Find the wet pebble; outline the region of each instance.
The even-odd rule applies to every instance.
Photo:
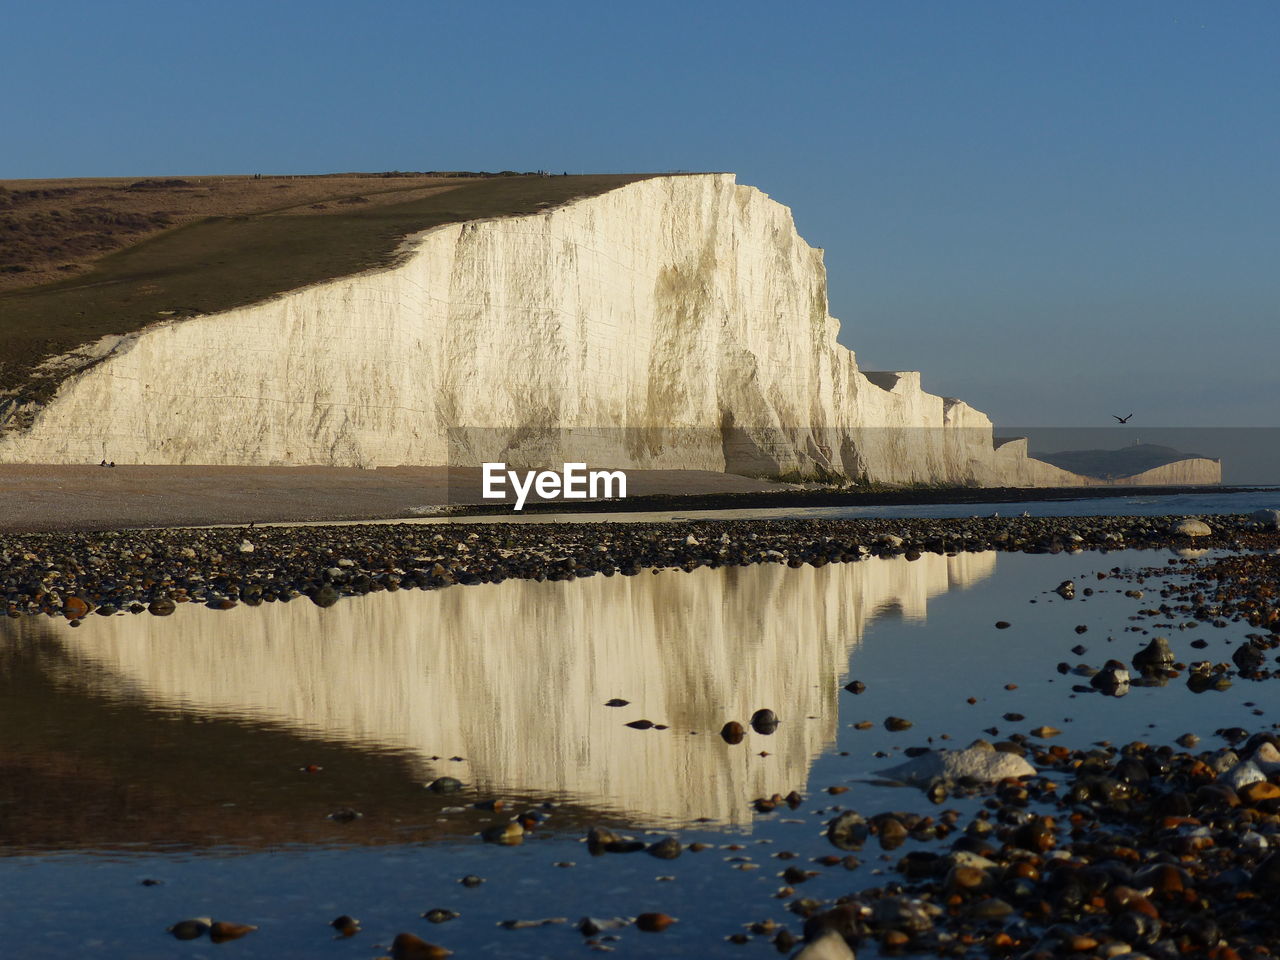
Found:
[[[433,792],[438,793],[451,793],[459,791],[463,788],[462,782],[456,778],[445,776],[436,779],[427,784],[427,788]]]
[[[349,915],[343,914],[331,921],[330,926],[337,931],[338,936],[345,938],[353,936],[360,932],[361,928],[360,921]]]
[[[391,946],[390,957],[394,960],[441,960],[452,955],[452,951],[438,945],[430,943],[411,933],[403,932],[396,935]]]
[[[650,855],[660,859],[671,860],[678,858],[684,849],[676,837],[667,836],[649,846],[647,851]]]
[[[176,940],[191,940],[199,938],[208,932],[213,922],[211,918],[193,918],[180,921],[166,929]]]
[[[215,943],[220,943],[241,938],[259,929],[257,926],[239,923],[223,921],[215,921],[209,928],[210,939]]]
[[[776,731],[779,721],[773,710],[765,708],[755,711],[750,719],[750,725],[755,732],[764,735],[769,735]]]
[[[638,915],[635,922],[636,927],[644,932],[657,933],[664,931],[672,924],[676,922],[675,918],[667,914],[659,912],[649,912]]]

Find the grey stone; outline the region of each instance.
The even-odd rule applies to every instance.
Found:
[[[987,783],[1009,778],[1032,776],[1038,772],[1029,762],[1013,753],[998,751],[986,741],[978,740],[965,749],[953,751],[931,751],[897,766],[877,771],[877,775],[912,785],[925,786],[935,782],[973,781]]]
[[[833,931],[827,933],[803,947],[792,956],[792,960],[855,960],[855,955],[841,935]]]

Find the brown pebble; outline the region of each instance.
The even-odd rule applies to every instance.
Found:
[[[481,835],[484,842],[502,845],[518,845],[524,842],[525,829],[518,822],[512,821],[507,823],[499,824],[486,828]]]
[[[357,919],[345,914],[334,919],[330,924],[338,933],[342,937],[350,937],[361,931],[360,923]]]
[[[207,918],[196,918],[181,921],[166,930],[178,940],[191,940],[200,937],[210,929],[211,921]]]
[[[647,932],[661,932],[667,929],[672,923],[676,922],[674,918],[664,913],[656,912],[643,913],[636,917],[635,925],[641,930]]]
[[[1131,912],[1143,914],[1154,919],[1160,919],[1157,909],[1141,892],[1131,887],[1123,885],[1118,885],[1107,892],[1105,899],[1107,909],[1113,913]]]
[[[908,837],[908,831],[902,822],[893,817],[886,817],[878,823],[878,838],[881,848],[885,850],[892,850],[902,845]]]
[[[258,926],[230,922],[216,921],[210,927],[209,932],[211,940],[215,943],[219,943],[237,939],[257,930]]]
[[[1240,799],[1249,806],[1255,806],[1264,801],[1273,800],[1280,796],[1280,786],[1266,781],[1258,781],[1242,787],[1238,792]]]
[[[960,865],[953,868],[949,873],[946,879],[947,887],[954,891],[976,891],[984,888],[990,884],[988,875],[982,870],[974,867]]]
[[[392,960],[441,960],[452,955],[452,951],[438,945],[432,944],[411,933],[401,933],[396,935],[392,944],[390,954]]]

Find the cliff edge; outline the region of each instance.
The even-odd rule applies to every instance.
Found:
[[[994,444],[990,419],[962,402],[925,393],[916,372],[862,373],[852,352],[836,343],[838,321],[828,315],[822,254],[798,237],[789,210],[726,173],[648,178],[532,214],[443,224],[408,238],[393,265],[313,284],[253,305],[161,323],[96,342],[55,361],[72,371],[43,406],[10,404],[0,462],[91,463],[100,459],[153,464],[475,465],[487,459],[538,467],[573,459],[622,468],[704,469],[771,477],[846,477],[888,482],[1018,486],[1087,485],[1089,479],[1027,456],[1025,443]]]

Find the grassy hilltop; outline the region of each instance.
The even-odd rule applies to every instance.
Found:
[[[128,333],[162,319],[209,313],[257,302],[299,287],[390,263],[401,240],[409,234],[441,224],[491,217],[528,214],[583,196],[596,195],[652,175],[428,174],[393,173],[292,177],[207,177],[158,180],[82,180],[0,181],[0,408],[5,394],[19,403],[48,400],[61,376],[32,376],[38,363],[106,335]]]

